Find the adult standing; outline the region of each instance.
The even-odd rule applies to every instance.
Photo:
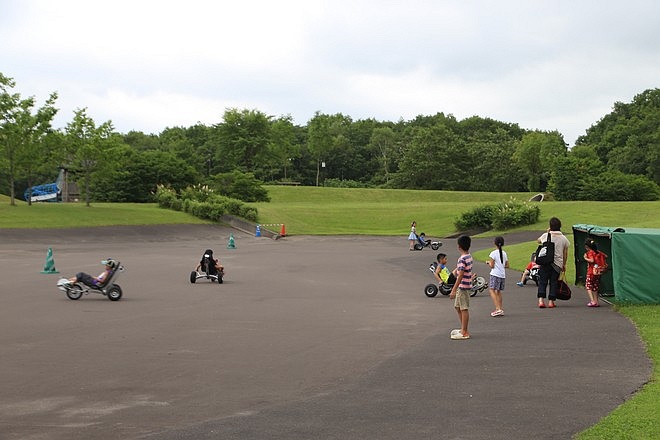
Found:
[[[416,226],[416,221],[412,221],[411,226],[411,231],[408,237],[410,247],[410,251],[413,251],[414,249],[415,242],[417,241]]]
[[[558,218],[554,217],[549,220],[549,229],[537,239],[538,243],[545,243],[549,234],[554,245],[554,256],[552,264],[541,265],[539,271],[538,296],[538,308],[545,308],[546,291],[549,284],[548,302],[546,307],[551,308],[556,307],[555,301],[557,297],[558,281],[560,274],[566,270],[566,265],[570,243],[568,239],[561,233],[561,222]]]

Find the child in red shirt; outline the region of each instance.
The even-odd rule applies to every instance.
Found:
[[[585,242],[585,247],[586,251],[584,255],[584,260],[588,263],[585,287],[589,296],[590,301],[587,305],[587,307],[599,307],[598,298],[598,294],[600,286],[600,279],[602,273],[607,266],[605,262],[607,255],[599,251],[597,244],[593,239],[587,239]]]

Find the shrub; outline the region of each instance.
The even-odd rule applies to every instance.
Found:
[[[540,208],[535,204],[533,205],[528,202],[522,202],[512,199],[510,201],[501,203],[496,206],[493,211],[492,224],[492,228],[498,230],[508,229],[523,225],[533,224],[538,221],[540,214]]]
[[[457,230],[482,229],[490,229],[492,225],[494,205],[482,205],[462,214],[454,223]]]
[[[166,208],[170,208],[175,200],[177,200],[176,191],[170,188],[168,188],[162,185],[158,185],[156,191],[155,198],[157,203],[162,207]]]
[[[170,205],[170,209],[177,211],[181,211],[183,206],[182,207],[182,203],[181,199],[178,199],[176,198],[172,200]]]
[[[323,187],[344,188],[366,188],[370,187],[370,185],[357,181],[348,179],[344,180],[345,179],[328,178],[323,181]]]
[[[250,221],[256,221],[258,214],[256,208],[247,206],[241,201],[233,198],[220,195],[203,185],[197,185],[185,189],[181,191],[180,198],[177,198],[176,191],[160,186],[157,188],[156,199],[161,207],[163,207],[185,212],[200,218],[207,219],[213,221],[218,221],[223,215],[228,214],[238,216]]]
[[[509,201],[500,203],[495,205],[482,205],[462,214],[455,222],[455,226],[457,230],[462,231],[473,229],[493,229],[502,230],[524,225],[537,223],[540,215],[540,208],[535,204],[528,202],[522,202],[511,198]]]
[[[240,210],[240,212],[238,216],[250,221],[256,222],[258,217],[258,212],[256,208],[251,206],[243,205]]]
[[[255,178],[252,173],[243,173],[236,170],[229,173],[224,173],[218,174],[213,177],[213,186],[218,193],[228,197],[241,200],[245,202],[268,202],[270,199],[267,190],[262,187],[263,182]]]
[[[214,196],[214,190],[205,185],[200,184],[187,187],[181,191],[180,197],[184,200],[188,199],[197,201],[201,202],[205,202]]]

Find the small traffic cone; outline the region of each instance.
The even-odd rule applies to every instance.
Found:
[[[282,224],[281,227],[280,236],[285,238],[286,234],[285,224]]]
[[[260,225],[257,225],[256,228],[255,237],[261,237]]]
[[[230,236],[227,245],[227,249],[236,249],[235,241],[234,238],[233,233],[230,233]]]
[[[56,274],[60,272],[56,270],[53,257],[52,248],[48,248],[46,260],[44,268],[41,272],[43,274]]]

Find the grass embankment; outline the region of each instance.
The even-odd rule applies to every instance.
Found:
[[[259,212],[259,222],[263,224],[285,223],[288,234],[301,235],[330,235],[334,234],[408,236],[412,220],[417,221],[418,232],[424,232],[430,237],[445,237],[455,232],[454,222],[462,213],[482,204],[493,204],[508,200],[512,197],[526,201],[534,194],[528,193],[497,193],[364,189],[344,189],[336,188],[267,186],[271,199],[271,203],[254,203]],[[515,230],[546,230],[549,217],[556,216],[562,220],[565,231],[570,232],[572,224],[597,224],[603,226],[622,226],[644,228],[660,228],[660,202],[542,202],[541,207],[541,218],[538,224],[523,227]]]
[[[268,186],[268,190],[272,199],[271,203],[254,203],[259,211],[259,223],[285,223],[289,235],[331,235],[335,234],[380,235],[407,237],[411,220],[417,220],[419,232],[424,231],[430,237],[443,237],[454,233],[454,220],[462,213],[476,206],[504,201],[512,197],[527,200],[532,194],[486,193],[469,193],[436,191],[390,190]],[[162,209],[153,204],[114,204],[94,203],[90,208],[82,204],[38,204],[31,206],[18,200],[16,206],[10,206],[8,197],[0,196],[0,228],[51,228],[120,225],[178,224],[203,224],[207,222],[184,213]],[[660,398],[660,305],[631,306],[618,304],[617,309],[635,323],[653,361],[654,367],[650,382],[629,401],[622,405],[596,425],[577,436],[577,440],[616,439],[660,439]],[[556,216],[562,220],[564,232],[570,234],[572,224],[596,224],[600,226],[642,228],[660,228],[660,202],[542,202],[540,222],[506,232],[525,230],[545,231],[549,217]],[[536,247],[534,242],[506,245],[513,269],[522,270]],[[574,268],[570,264],[567,276],[569,282],[574,279]],[[496,230],[481,235],[490,236],[502,234]],[[476,252],[474,257],[483,259],[488,254]]]
[[[5,196],[0,196],[0,228],[67,228],[122,225],[190,224],[206,224],[210,222],[195,217],[189,214],[160,208],[155,204],[113,203],[94,203],[88,207],[83,203],[37,203],[30,206],[25,202],[16,200],[16,206],[9,205],[9,198]]]

